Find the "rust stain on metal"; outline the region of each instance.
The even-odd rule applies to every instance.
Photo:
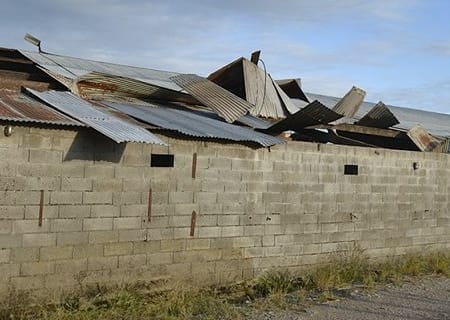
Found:
[[[82,126],[82,124],[63,115],[56,111],[18,91],[14,90],[0,89],[0,119],[23,122],[36,122],[52,124],[71,125],[77,125]]]
[[[151,222],[152,206],[152,188],[149,188],[148,199],[148,206],[147,217],[147,221],[148,223]]]
[[[190,235],[191,237],[194,236],[196,223],[196,217],[197,215],[195,209],[193,212],[192,210],[191,220]]]
[[[441,148],[437,148],[445,142],[433,136],[425,129],[421,125],[417,125],[409,130],[407,134],[417,147],[422,151],[428,152],[437,151]]]
[[[44,201],[44,190],[41,190],[40,194],[40,198],[39,215],[38,226],[41,227],[42,225],[43,219]]]
[[[196,174],[197,160],[197,153],[195,153],[193,154],[192,165],[192,178],[194,179],[196,178]]]

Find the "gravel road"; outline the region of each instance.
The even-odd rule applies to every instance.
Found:
[[[398,319],[410,319],[414,320],[431,319],[441,320],[450,319],[450,279],[446,278],[424,278],[426,279],[415,280],[397,287],[393,286],[388,286],[375,291],[363,291],[355,289],[348,291],[345,296],[336,301],[310,306],[304,313],[284,312],[263,312],[253,315],[250,319],[267,320],[292,320],[296,319],[303,320],[370,320],[381,319],[385,320]]]

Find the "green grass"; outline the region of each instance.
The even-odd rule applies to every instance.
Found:
[[[194,319],[239,319],[244,315],[260,309],[302,310],[311,301],[323,302],[335,299],[340,292],[354,286],[361,286],[368,289],[388,283],[399,284],[407,278],[429,275],[437,275],[450,277],[450,252],[436,252],[423,255],[411,254],[400,257],[392,257],[383,262],[372,263],[357,246],[350,250],[330,255],[325,263],[308,271],[300,272],[290,272],[286,270],[275,270],[267,272],[250,281],[237,283],[222,287],[196,288],[187,288],[180,285],[170,286],[163,283],[140,283],[106,288],[102,286],[83,287],[60,297],[57,301],[44,303],[24,292],[12,290],[4,299],[0,300],[0,320],[31,319],[78,319],[82,320],[101,319],[165,319],[169,320]]]

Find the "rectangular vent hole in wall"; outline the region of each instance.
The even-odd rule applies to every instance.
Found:
[[[344,165],[344,175],[358,175],[358,165]]]
[[[174,155],[170,154],[151,154],[151,167],[174,167]]]

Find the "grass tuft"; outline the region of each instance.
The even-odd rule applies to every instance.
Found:
[[[204,288],[188,288],[181,286],[168,287],[163,283],[141,283],[112,287],[99,286],[82,286],[77,290],[62,296],[54,303],[41,303],[24,291],[11,290],[5,298],[0,300],[0,320],[33,319],[59,320],[70,319],[88,320],[93,319],[126,319],[195,320],[224,319],[238,319],[254,310],[266,309],[287,309],[297,311],[303,310],[308,301],[324,302],[335,299],[348,288],[356,285],[371,289],[380,284],[390,283],[399,284],[407,278],[428,275],[450,276],[450,252],[435,252],[424,255],[416,254],[409,254],[402,257],[393,257],[381,263],[370,263],[362,250],[355,246],[349,250],[330,255],[326,263],[308,271],[300,273],[283,270],[274,270],[266,272],[252,281],[240,282],[228,286]]]

